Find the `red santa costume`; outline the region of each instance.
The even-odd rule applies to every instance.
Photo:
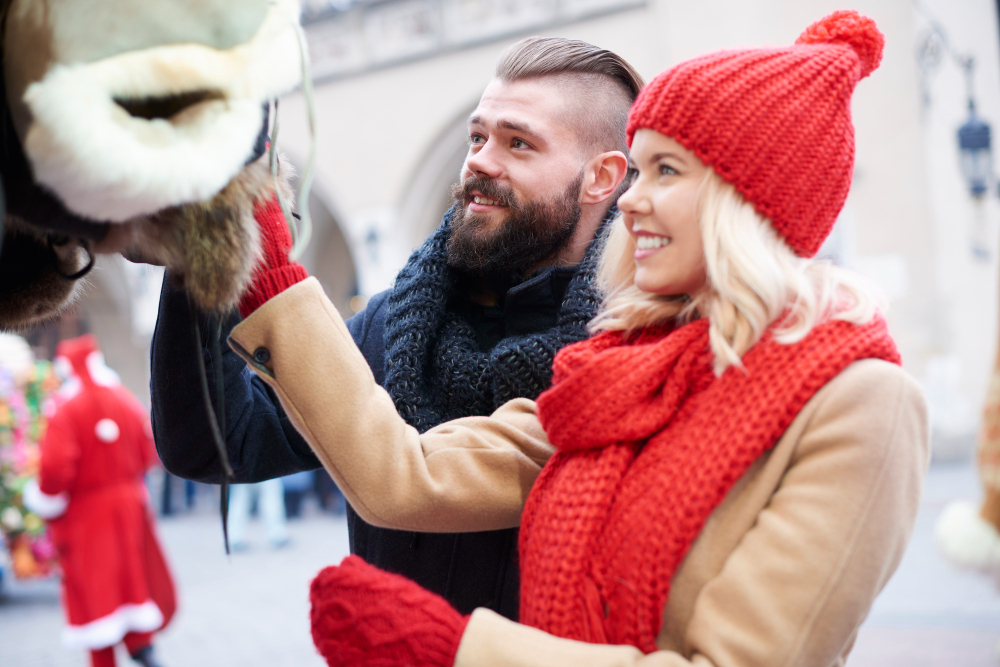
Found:
[[[88,335],[59,343],[55,366],[69,376],[41,444],[41,460],[38,486],[26,491],[25,499],[39,515],[47,518],[63,572],[63,600],[68,622],[63,638],[67,646],[90,649],[93,665],[114,665],[113,645],[124,641],[131,655],[142,663],[150,650],[152,632],[164,628],[176,609],[173,582],[155,534],[142,475],[156,460],[148,416],[139,401],[121,385],[116,374],[106,366],[93,336]]]

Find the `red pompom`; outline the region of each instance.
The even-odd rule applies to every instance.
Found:
[[[857,54],[862,66],[861,77],[864,78],[877,68],[881,62],[885,39],[873,20],[853,10],[841,10],[833,13],[809,26],[796,40],[796,44],[819,44],[833,42],[841,42],[849,44]]]

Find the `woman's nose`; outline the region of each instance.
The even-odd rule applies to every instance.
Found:
[[[647,211],[642,210],[649,207],[643,203],[647,201],[640,191],[640,187],[637,180],[619,197],[617,204],[619,209],[626,213],[642,213]]]

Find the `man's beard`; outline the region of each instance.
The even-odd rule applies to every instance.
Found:
[[[499,185],[494,180],[472,177],[451,187],[455,206],[451,221],[451,233],[446,245],[447,262],[450,267],[481,276],[500,279],[520,279],[536,266],[555,256],[572,236],[581,217],[580,192],[584,174],[583,170],[561,195],[547,201],[518,202],[510,188]],[[467,211],[466,203],[471,200],[473,190],[507,207],[507,214],[488,231],[483,229],[492,223],[489,216]]]

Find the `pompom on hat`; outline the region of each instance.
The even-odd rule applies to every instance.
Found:
[[[814,256],[831,230],[846,200],[853,172],[855,138],[849,105],[855,85],[880,65],[885,39],[872,20],[853,11],[838,11],[809,26],[791,47],[717,52],[686,61],[658,75],[641,91],[630,112],[627,131],[630,146],[637,130],[647,128],[673,138],[733,185],[775,228],[800,257]]]

